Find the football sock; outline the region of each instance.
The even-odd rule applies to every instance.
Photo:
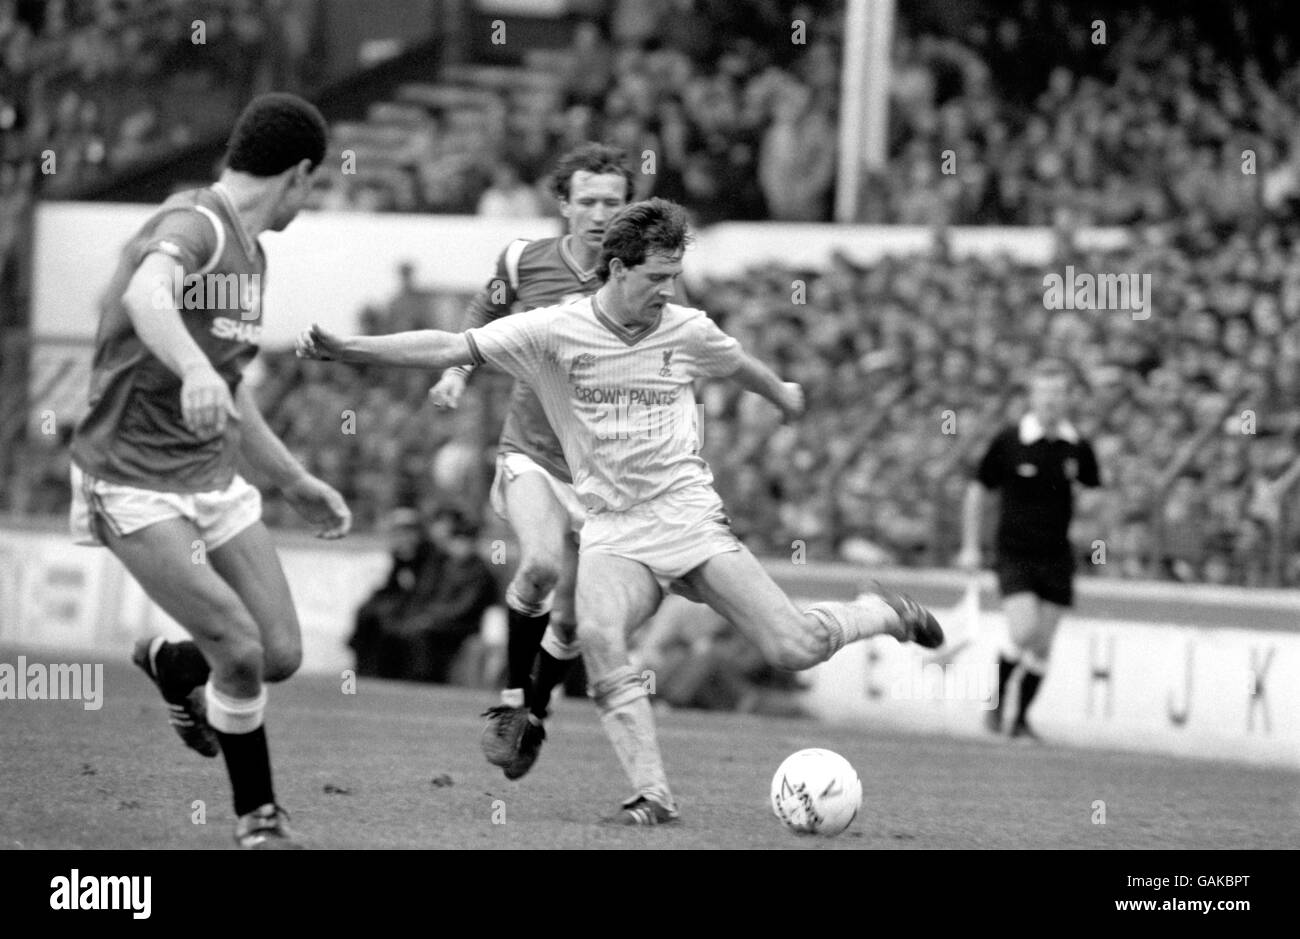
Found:
[[[552,695],[553,689],[563,682],[571,666],[573,660],[564,660],[558,659],[544,649],[538,652],[538,665],[537,676],[534,684],[530,708],[533,715],[542,719],[546,717]]]
[[[554,688],[564,682],[572,665],[580,656],[580,648],[577,642],[566,643],[559,639],[553,626],[548,626],[541,640],[536,677],[532,686],[531,713],[539,719],[545,719]],[[563,630],[572,633],[572,629]]]
[[[1006,689],[1010,679],[1018,663],[1016,660],[1010,659],[1003,655],[998,658],[998,694],[995,709],[1000,712],[1005,699]]]
[[[550,611],[531,616],[508,607],[507,678],[507,689],[525,689],[524,704],[528,703],[527,690],[530,686],[533,668],[542,638],[548,624]]]
[[[866,595],[852,602],[822,602],[807,608],[804,612],[815,618],[825,629],[827,648],[825,658],[832,656],[846,644],[880,634],[889,634],[900,626],[898,614],[882,599],[874,595]]]
[[[234,810],[237,816],[241,816],[275,800],[268,744],[263,721],[267,697],[265,687],[255,699],[239,699],[222,693],[209,682],[205,689],[208,719],[218,737],[232,786]]]
[[[601,712],[602,725],[635,792],[653,797],[669,807],[673,802],[657,740],[652,710],[646,690],[635,670],[630,665],[618,668],[593,684],[594,697]]]
[[[168,701],[181,702],[194,688],[206,683],[210,675],[210,666],[196,644],[191,639],[179,642],[162,642],[154,654],[154,670],[164,690],[164,696]]]
[[[1021,678],[1017,723],[1024,723],[1030,706],[1040,687],[1043,676],[1038,672],[1026,670]]]

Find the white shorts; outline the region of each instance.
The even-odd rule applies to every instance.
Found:
[[[533,472],[542,474],[553,496],[566,512],[570,530],[575,533],[582,531],[587,516],[585,508],[580,502],[572,484],[558,479],[527,455],[515,452],[498,453],[496,464],[496,472],[490,494],[490,503],[497,515],[506,521],[510,521],[505,494],[506,485],[524,473]]]
[[[261,495],[257,489],[237,474],[226,489],[194,493],[164,492],[113,483],[87,475],[74,463],[71,467],[72,498],[70,516],[71,533],[75,544],[99,546],[104,544],[97,531],[97,524],[106,525],[115,535],[124,536],[169,518],[184,518],[195,524],[209,551],[216,549],[261,519]]]
[[[647,566],[665,591],[686,574],[718,554],[740,550],[741,544],[732,531],[720,497],[709,486],[691,486],[667,494],[623,512],[600,512],[589,516],[583,531],[579,552],[605,553],[633,560]]]

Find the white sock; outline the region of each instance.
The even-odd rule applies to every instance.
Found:
[[[248,699],[235,698],[222,692],[210,680],[205,687],[206,709],[207,721],[217,732],[228,734],[244,734],[253,732],[262,726],[268,698],[266,687],[262,686],[255,697]]]
[[[653,715],[647,692],[637,672],[628,664],[618,668],[592,684],[593,695],[600,710],[602,725],[629,780],[637,793],[651,796],[670,807],[673,803],[658,744]]]
[[[866,594],[851,602],[822,602],[805,610],[826,626],[828,645],[827,658],[835,654],[846,644],[883,634],[898,636],[901,626],[901,621],[897,613],[881,598],[873,594]]]
[[[666,806],[672,807],[673,802],[657,739],[652,710],[648,697],[644,696],[602,713],[601,722],[630,782],[637,793],[651,796]]]

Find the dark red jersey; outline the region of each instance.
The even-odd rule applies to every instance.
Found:
[[[240,422],[231,419],[220,434],[196,435],[184,426],[180,402],[181,379],[146,348],[136,333],[123,301],[124,292],[144,258],[159,251],[177,260],[184,272],[173,283],[155,285],[159,306],[169,296],[178,307],[183,324],[234,395],[245,367],[257,353],[260,335],[265,257],[257,241],[247,236],[225,194],[211,187],[179,193],[168,198],[124,247],[112,278],[100,301],[88,411],[76,427],[71,450],[72,459],[86,473],[108,481],[152,490],[196,492],[226,488],[234,477],[240,444]]]

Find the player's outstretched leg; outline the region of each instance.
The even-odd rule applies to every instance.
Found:
[[[653,614],[661,599],[661,589],[650,571],[642,564],[618,556],[589,552],[580,557],[577,587],[578,638],[603,727],[634,791],[615,814],[604,819],[608,823],[627,825],[654,825],[672,821],[679,817],[662,761],[646,684],[630,663],[626,643],[627,631]]]
[[[943,644],[943,631],[931,613],[910,597],[881,588],[875,593],[866,593],[849,602],[819,602],[800,612],[747,548],[740,546],[738,550],[717,554],[683,577],[690,590],[754,641],[769,663],[788,670],[804,670],[828,659],[848,643],[883,634],[932,648]]]
[[[218,739],[207,719],[203,687],[211,674],[208,663],[193,641],[169,643],[160,636],[142,638],[135,644],[132,660],[156,685],[168,707],[170,723],[186,745],[205,757],[214,758],[220,754]]]
[[[940,647],[944,641],[944,632],[931,612],[908,595],[886,589],[878,582],[873,582],[874,592],[861,594],[857,600],[870,603],[873,596],[884,602],[896,613],[903,628],[903,634],[895,637],[902,641],[910,641],[924,648],[934,649]]]

